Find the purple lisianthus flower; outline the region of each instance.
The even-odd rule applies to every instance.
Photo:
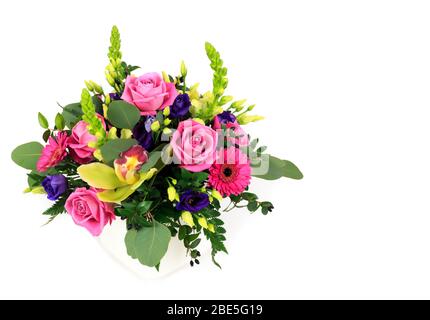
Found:
[[[111,101],[119,100],[121,99],[121,95],[117,93],[109,93],[109,94]]]
[[[170,117],[175,118],[180,118],[185,116],[188,112],[191,105],[190,99],[188,95],[186,94],[179,94],[175,99],[173,103],[170,107]]]
[[[151,125],[154,120],[154,118],[149,116],[144,120],[139,122],[132,130],[133,136],[138,142],[145,150],[150,151],[152,148],[154,143],[152,134],[151,129]]]
[[[190,190],[186,190],[185,192],[180,195],[180,200],[176,207],[177,210],[182,210],[192,212],[197,212],[205,208],[210,204],[208,195],[204,193],[199,192]]]
[[[236,117],[229,111],[225,111],[217,115],[217,117],[220,123],[222,124],[233,123],[236,121]]]
[[[68,187],[68,183],[66,178],[63,175],[59,174],[58,175],[48,176],[42,181],[42,185],[48,196],[48,199],[54,201],[58,199],[62,194],[64,194]]]

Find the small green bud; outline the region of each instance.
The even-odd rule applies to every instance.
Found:
[[[168,128],[164,128],[162,132],[163,132],[164,135],[169,136],[172,132],[172,130]]]
[[[122,129],[121,132],[121,139],[130,139],[132,136],[132,131],[129,129]]]
[[[165,71],[162,71],[162,76],[164,81],[168,83],[170,82],[170,80],[168,76]]]
[[[220,99],[220,103],[219,103],[221,106],[224,105],[233,100],[233,97],[231,96],[224,96]]]
[[[151,129],[153,132],[157,132],[160,128],[160,124],[159,121],[154,121],[151,125]]]
[[[165,107],[163,111],[163,115],[166,117],[169,116],[170,112],[170,107],[168,106],[166,107]]]
[[[244,107],[245,102],[246,104],[246,99],[242,99],[244,100],[239,100],[234,102],[231,104],[231,108],[236,109],[236,111],[239,111],[243,109]]]
[[[93,87],[95,92],[99,94],[103,94],[103,88],[102,90],[101,86],[94,82],[93,81],[89,81],[92,86]]]
[[[109,64],[106,68],[106,69],[109,73],[114,72],[115,72],[115,69],[113,65],[111,64]]]
[[[115,85],[115,81],[113,77],[108,73],[106,73],[106,79],[111,86],[114,86]]]
[[[109,94],[105,94],[105,102],[107,105],[111,103],[111,99]]]
[[[186,77],[187,73],[187,69],[184,61],[182,59],[181,64],[180,70],[182,77]]]
[[[251,111],[255,108],[255,104],[250,106],[247,108],[247,111]]]
[[[84,81],[87,89],[91,92],[95,89],[94,88],[91,83],[91,81]]]
[[[116,127],[112,127],[109,131],[108,134],[108,139],[110,140],[117,139],[117,129]]]

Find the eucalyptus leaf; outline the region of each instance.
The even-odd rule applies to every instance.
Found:
[[[149,210],[153,202],[154,201],[143,201],[138,204],[137,208],[139,212],[139,214],[143,215],[144,214]]]
[[[128,230],[125,237],[125,241],[127,252],[128,255],[134,259],[138,259],[137,258],[135,247],[135,241],[137,233],[138,232],[134,229],[130,229],[132,230]]]
[[[36,170],[37,161],[40,157],[41,153],[42,153],[43,145],[38,142],[30,142],[19,146],[13,150],[11,157],[14,162],[18,165],[26,169],[32,170]]]
[[[118,100],[110,103],[108,110],[108,119],[115,127],[129,129],[133,129],[134,127],[140,119],[140,111],[134,106],[130,104],[123,101]]]
[[[134,243],[134,252],[138,259],[142,264],[148,266],[153,267],[160,263],[161,260],[167,251],[169,243],[171,238],[171,234],[168,228],[164,225],[155,220],[154,220],[151,227],[144,227],[137,231]]]
[[[118,158],[120,154],[121,153],[128,150],[129,149],[133,146],[138,144],[138,142],[134,139],[112,139],[114,140],[110,140],[103,145],[100,149],[103,157],[104,162],[108,164],[112,164],[114,160]]]
[[[82,109],[80,103],[71,103],[73,104],[66,105],[63,109],[63,110],[62,114],[65,121],[65,125],[70,129],[72,129],[75,124],[80,121],[83,114]]]
[[[154,167],[157,167],[158,171],[159,169],[160,171],[162,162],[161,159],[161,151],[152,151],[149,155],[149,157],[146,163],[141,166],[140,172],[145,172],[149,170]],[[160,161],[161,162],[160,165],[158,162]]]
[[[296,165],[291,162],[292,161],[284,160],[280,159],[269,154],[269,166],[267,174],[261,175],[253,174],[255,177],[267,180],[275,180],[280,178],[285,177],[298,180],[303,178],[303,175]]]

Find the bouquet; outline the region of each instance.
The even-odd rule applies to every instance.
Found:
[[[45,143],[31,142],[18,146],[12,153],[12,160],[18,165],[29,170],[27,192],[46,195],[53,205],[42,214],[49,216],[49,222],[62,213],[68,213],[76,225],[86,228],[93,236],[97,236],[116,219],[126,220],[125,248],[129,256],[146,266],[158,268],[172,237],[178,237],[187,250],[191,266],[199,263],[199,244],[204,237],[210,242],[213,262],[218,266],[215,257],[218,252],[228,253],[224,243],[226,231],[221,213],[244,207],[253,212],[259,210],[265,215],[275,209],[271,202],[260,200],[249,188],[252,177],[270,180],[282,178],[302,179],[302,174],[294,164],[265,153],[266,147],[258,145],[258,139],[251,139],[244,129],[244,125],[264,118],[250,113],[255,105],[247,105],[245,100],[235,100],[225,93],[228,82],[226,69],[218,51],[207,41],[205,48],[213,74],[213,88],[203,94],[199,93],[198,83],[192,84],[188,81],[186,64],[181,62],[179,75],[152,72],[133,75],[138,68],[122,60],[120,34],[115,25],[112,29],[108,54],[109,62],[105,70],[105,77],[112,89],[107,91],[94,81],[86,81],[79,102],[61,106],[61,112],[57,114],[53,125],[39,112],[38,117],[39,123],[44,130],[42,137]]]

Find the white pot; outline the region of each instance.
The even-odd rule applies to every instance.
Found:
[[[151,268],[140,264],[138,260],[130,258],[127,253],[124,239],[126,232],[126,222],[117,218],[112,224],[105,227],[102,233],[98,238],[99,244],[111,257],[125,268],[129,270],[140,278],[145,279],[155,279],[165,277],[183,268],[191,268],[189,264],[191,259],[187,253],[182,241],[175,237],[171,238],[167,252],[161,261],[159,273],[155,268]],[[251,219],[248,212],[244,209],[238,209],[233,212],[223,213],[222,218],[224,220],[227,231],[226,235],[229,241],[240,241],[240,231]],[[217,269],[210,260],[211,248],[209,241],[203,239],[198,248],[201,254],[201,266],[206,268],[211,267]]]
[[[163,258],[160,265],[160,270],[142,265],[137,259],[132,259],[127,253],[124,239],[126,232],[126,222],[117,218],[112,224],[105,227],[101,235],[97,238],[100,245],[110,256],[124,267],[132,272],[140,278],[148,279],[161,278],[166,276],[184,267],[188,266],[191,258],[186,255],[186,249],[181,241],[176,237],[172,237],[166,254]]]

